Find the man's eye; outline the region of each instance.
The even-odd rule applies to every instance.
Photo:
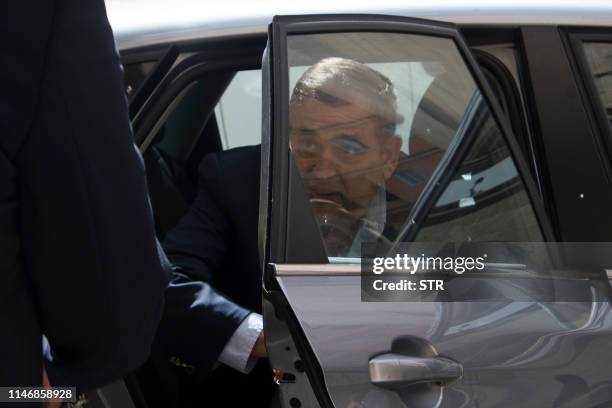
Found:
[[[348,134],[343,134],[336,137],[330,140],[330,143],[340,149],[343,153],[353,155],[362,154],[368,150],[368,146],[362,143],[358,140],[357,136]]]
[[[307,140],[309,141],[304,141],[301,146],[302,146],[302,148],[310,150],[314,150],[318,148],[318,143],[315,142],[311,140]]]
[[[295,153],[301,156],[306,156],[313,155],[318,153],[320,149],[320,142],[313,137],[309,137],[303,136],[305,137],[301,137],[295,138],[292,147]]]

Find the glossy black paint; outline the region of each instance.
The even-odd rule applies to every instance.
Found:
[[[572,69],[558,29],[554,27],[525,27],[521,29],[529,87],[525,90],[532,100],[531,108],[534,120],[534,128],[542,150],[540,159],[550,182],[552,200],[548,203],[554,210],[557,239],[565,241],[610,241],[612,237],[612,218],[610,214],[612,203],[612,195],[594,136],[592,125],[589,121],[575,78],[575,73]]]

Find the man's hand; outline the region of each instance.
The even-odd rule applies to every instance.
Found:
[[[262,331],[259,336],[254,347],[252,352],[252,356],[259,358],[263,358],[267,357],[267,352],[265,347],[264,332]]]
[[[51,387],[46,370],[43,366],[42,379],[42,383],[43,387],[47,388],[51,388]]]
[[[46,403],[45,408],[59,408],[62,406],[63,402],[60,400],[50,400]],[[42,383],[43,387],[48,388],[46,389],[51,389],[51,385],[45,368],[43,366],[43,374],[42,372],[43,379]]]

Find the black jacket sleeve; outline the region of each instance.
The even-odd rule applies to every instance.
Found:
[[[166,307],[159,334],[168,352],[187,364],[195,366],[199,369],[208,370],[216,363],[220,354],[232,335],[250,311],[230,300],[213,288],[215,272],[222,273],[232,235],[232,231],[227,213],[223,209],[224,192],[222,185],[224,178],[220,172],[216,154],[210,154],[201,162],[199,170],[198,195],[187,213],[179,222],[175,228],[166,235],[164,242],[164,249],[174,268],[173,280],[166,291]]]
[[[75,385],[86,389],[112,381],[137,367],[147,358],[163,307],[163,294],[169,278],[169,267],[155,237],[142,160],[133,143],[118,56],[102,0],[50,0],[44,2],[22,1],[7,6],[1,18],[4,41],[23,41],[17,36],[7,36],[6,27],[16,28],[24,36],[23,47],[15,50],[14,55],[2,55],[2,64],[15,66],[11,78],[1,78],[3,120],[21,121],[19,126],[12,126],[1,136],[16,142],[9,150],[17,173],[22,257],[42,332],[50,341],[52,359],[48,368],[53,385]],[[42,34],[29,25],[29,13],[37,14],[39,8],[50,11],[48,29],[45,33],[44,46],[37,49],[28,49],[30,32]],[[39,76],[32,76],[31,66],[20,72],[20,64],[40,63]],[[27,97],[35,97],[35,102],[16,106]],[[12,20],[21,14],[25,18]]]

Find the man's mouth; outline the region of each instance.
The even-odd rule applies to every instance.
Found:
[[[310,191],[310,201],[313,202],[314,201],[331,202],[342,208],[347,211],[353,214],[361,214],[361,207],[356,203],[350,199],[345,195],[339,192],[332,192]]]
[[[344,200],[345,202],[344,197],[341,193],[335,192],[323,192],[311,191],[311,199],[318,199],[331,201],[336,203],[343,206]]]

